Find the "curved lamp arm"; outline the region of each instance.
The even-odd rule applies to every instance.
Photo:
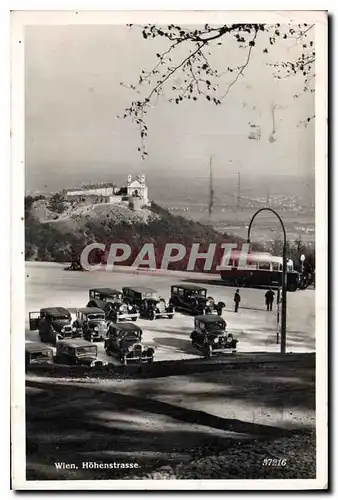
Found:
[[[255,218],[260,212],[267,211],[271,212],[277,217],[281,224],[283,232],[284,238],[284,247],[286,244],[286,232],[284,224],[281,218],[278,213],[274,210],[270,208],[266,207],[264,207],[255,212],[255,213],[252,217],[248,228],[247,243],[250,243],[250,240],[251,228]]]

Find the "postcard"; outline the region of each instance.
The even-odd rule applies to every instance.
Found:
[[[328,15],[323,11],[24,11],[11,12],[11,378],[12,488],[16,490],[322,490],[328,489],[327,180]]]

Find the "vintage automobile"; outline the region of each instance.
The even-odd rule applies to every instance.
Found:
[[[98,307],[105,311],[106,319],[115,323],[119,321],[129,320],[130,321],[136,321],[139,316],[136,308],[124,300],[122,292],[118,290],[109,288],[101,288],[99,289],[91,289],[89,292],[89,301],[86,307]]]
[[[39,342],[25,342],[25,357],[26,369],[29,365],[38,364],[53,364],[53,349]]]
[[[121,364],[125,365],[130,361],[146,362],[150,363],[153,362],[154,356],[154,348],[142,344],[142,331],[139,327],[132,323],[126,323],[110,324],[108,331],[107,339],[105,341],[105,350],[107,355],[113,356],[119,358]]]
[[[164,298],[158,296],[157,291],[153,289],[145,287],[123,287],[123,295],[126,302],[133,306],[138,308],[141,317],[153,320],[161,317],[165,317],[172,319],[174,315],[174,309],[172,305],[167,303]]]
[[[144,298],[139,307],[140,317],[147,318],[153,320],[159,318],[165,318],[172,319],[174,315],[174,307],[170,303],[166,303],[165,299],[161,297],[157,298]]]
[[[90,342],[95,341],[99,341],[103,340],[106,336],[108,329],[108,324],[106,320],[104,311],[102,309],[95,307],[88,307],[82,308],[76,310],[76,319],[72,325],[81,332],[84,339]]]
[[[135,307],[139,308],[144,300],[145,299],[157,299],[157,291],[151,288],[140,286],[136,286],[132,287],[123,287],[122,289],[124,300],[130,304],[134,305]]]
[[[75,338],[81,336],[81,333],[71,324],[72,320],[70,312],[66,309],[62,307],[50,307],[41,309],[40,312],[29,312],[29,324],[30,330],[38,330],[41,342],[51,343],[52,345],[56,345],[57,341],[66,338]]]
[[[222,315],[222,311],[225,306],[224,302],[217,302],[211,297],[207,295],[207,289],[195,285],[185,284],[171,286],[171,295],[170,302],[173,307],[187,311],[195,315],[212,314]]]
[[[190,336],[192,342],[192,346],[196,348],[207,357],[210,357],[214,354],[219,353],[236,352],[238,340],[234,338],[232,334],[228,334],[226,330],[227,325],[224,319],[217,316],[209,315],[203,315],[199,316],[196,316],[194,322],[194,329]]]
[[[65,340],[60,340],[57,344],[55,362],[60,364],[75,365],[83,365],[91,367],[96,366],[102,366],[102,361],[98,360],[97,357],[98,350],[97,349],[97,345],[87,341],[83,339],[74,339],[72,340],[69,339]]]

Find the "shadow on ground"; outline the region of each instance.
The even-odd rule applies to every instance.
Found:
[[[195,453],[212,454],[215,450],[228,451],[249,439],[269,440],[311,430],[307,422],[294,423],[287,426],[276,425],[276,421],[267,424],[264,419],[252,421],[241,418],[241,408],[251,407],[300,408],[302,412],[313,413],[315,405],[313,367],[299,369],[291,363],[286,368],[274,365],[247,370],[209,372],[189,375],[190,384],[182,377],[160,379],[161,389],[159,389],[159,379],[132,381],[124,389],[116,380],[112,386],[102,381],[81,381],[76,383],[71,380],[27,379],[26,418],[27,480],[76,479],[115,479],[125,477],[130,471],[118,469],[82,469],[82,462],[137,462],[139,466],[138,472],[146,472],[157,467],[191,460]],[[214,414],[202,408],[213,408],[214,401],[225,405],[224,416],[228,405],[238,409],[230,418]],[[79,469],[65,470],[56,470],[55,462],[73,463]],[[162,400],[172,396],[181,396],[175,403]],[[198,389],[197,393],[191,393],[192,382]],[[192,400],[195,406],[189,405]]]

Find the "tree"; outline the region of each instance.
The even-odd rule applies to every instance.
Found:
[[[165,95],[172,104],[178,105],[185,100],[197,101],[199,99],[205,99],[215,105],[221,105],[235,84],[240,80],[249,64],[254,50],[261,50],[265,55],[274,44],[291,39],[300,45],[301,53],[293,60],[272,63],[274,77],[279,79],[298,74],[303,76],[303,92],[313,91],[315,56],[313,33],[314,24],[282,25],[278,24],[274,25],[258,24],[236,24],[217,26],[206,25],[202,28],[194,29],[173,25],[163,26],[148,25],[139,27],[145,40],[163,39],[167,48],[156,54],[157,62],[150,71],[141,69],[138,83],[127,86],[138,94],[140,98],[131,102],[130,106],[125,109],[123,118],[131,118],[139,127],[141,143],[138,148],[143,160],[146,156],[145,140],[148,134],[145,116],[149,110],[156,102],[158,95]],[[238,49],[244,51],[244,56],[238,66],[231,66],[226,63],[227,52],[225,50],[225,61],[222,68],[216,69],[211,60],[212,53],[219,46],[224,46],[228,39],[234,40]],[[179,74],[182,78],[182,84],[177,84],[173,81]],[[230,82],[224,85],[223,75],[231,76]],[[309,123],[313,117],[306,117],[305,124]],[[301,93],[293,95],[296,99]]]
[[[53,195],[50,199],[48,208],[52,211],[57,213],[61,213],[65,211],[65,200],[64,193],[62,192],[58,192]]]

